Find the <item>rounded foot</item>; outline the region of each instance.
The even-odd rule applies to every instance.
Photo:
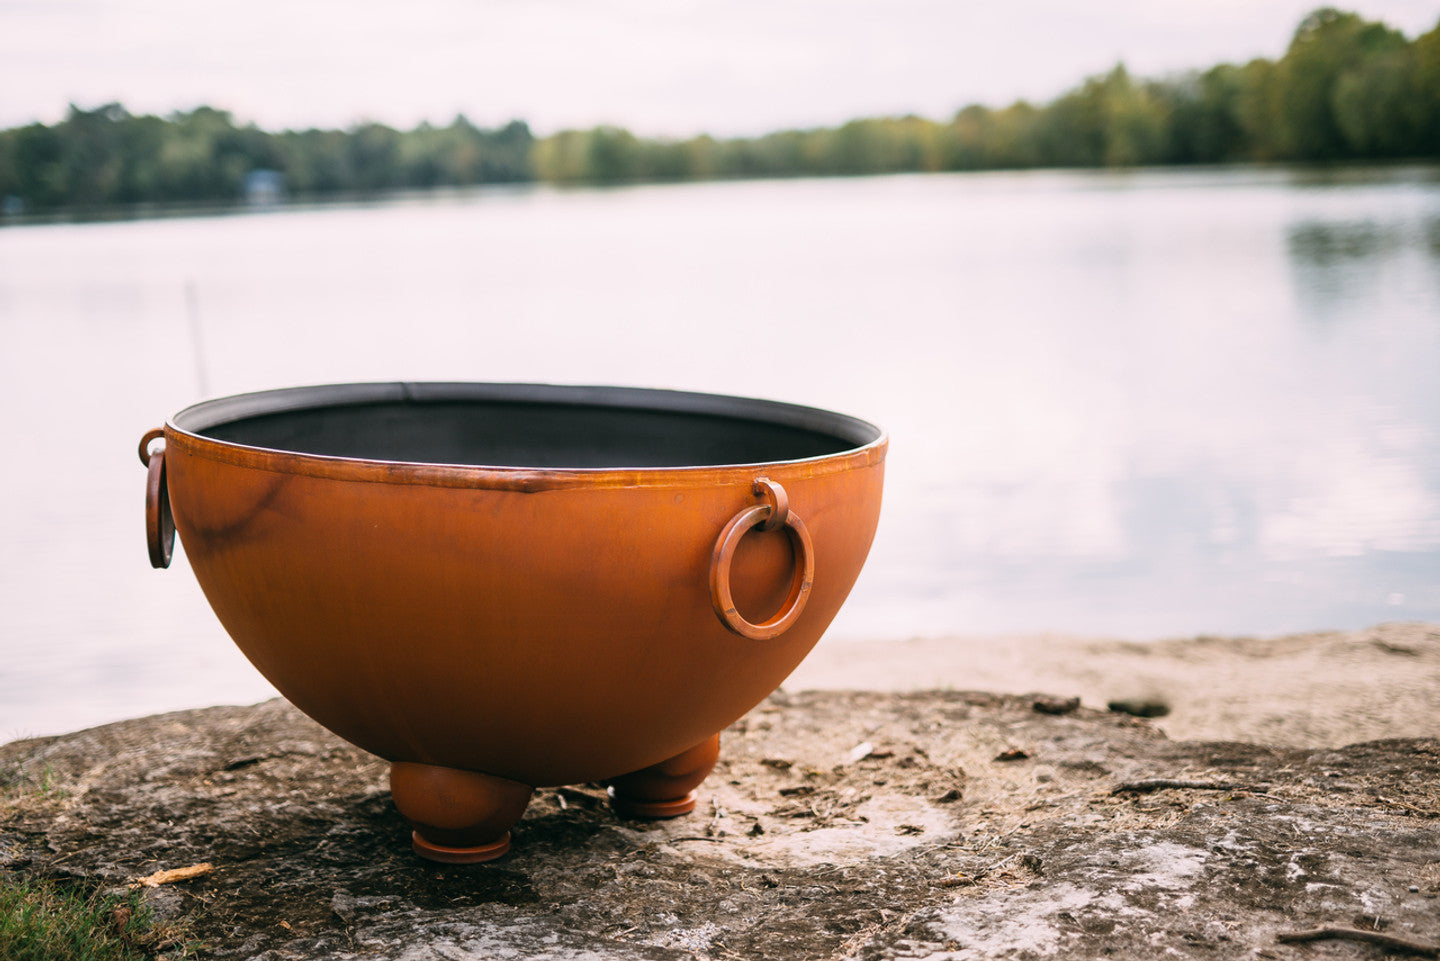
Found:
[[[611,797],[612,807],[621,817],[639,819],[662,819],[671,818],[691,813],[697,805],[697,794],[692,790],[683,797],[671,800],[647,801],[626,797],[612,790]]]
[[[694,790],[712,770],[718,758],[719,738],[718,733],[699,745],[671,758],[641,770],[613,779],[610,783],[612,807],[621,817],[654,819],[675,817],[689,813],[697,806]]]
[[[509,828],[521,817],[534,790],[528,785],[486,774],[412,762],[396,762],[391,765],[390,780],[394,805],[413,827],[412,846],[418,855],[446,864],[477,863],[496,859],[508,851],[510,844]]]

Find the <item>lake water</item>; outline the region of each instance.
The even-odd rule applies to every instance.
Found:
[[[761,396],[842,410],[887,426],[892,439],[883,522],[867,567],[830,637],[867,638],[1047,631],[1126,637],[1358,627],[1383,620],[1440,618],[1440,172],[1407,169],[1320,174],[1261,170],[957,175],[643,187],[601,191],[509,190],[264,214],[0,229],[0,430],[6,522],[0,542],[0,738],[58,731],[152,711],[262,698],[271,691],[222,634],[179,553],[170,571],[151,571],[144,549],[140,434],[202,396],[340,380],[441,379],[631,384]]]

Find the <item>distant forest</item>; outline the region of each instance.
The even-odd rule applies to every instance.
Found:
[[[0,130],[0,213],[13,215],[96,211],[119,206],[232,203],[241,200],[375,195],[396,190],[539,181],[572,184],[1062,167],[1440,159],[1440,25],[1412,41],[1386,25],[1326,7],[1302,19],[1284,56],[1155,79],[1138,79],[1120,65],[1039,106],[1022,100],[1002,108],[969,105],[944,122],[914,116],[854,120],[836,128],[790,130],[747,139],[647,139],[615,127],[565,131],[537,139],[521,120],[496,129],[479,128],[461,115],[446,127],[423,124],[409,132],[370,122],[343,130],[263,131],[210,106],[162,117],[132,115],[117,103],[87,110],[72,105],[64,121]]]

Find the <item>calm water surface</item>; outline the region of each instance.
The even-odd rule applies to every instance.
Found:
[[[568,192],[541,189],[259,215],[0,229],[0,437],[8,464],[0,479],[7,520],[0,544],[0,741],[166,709],[260,698],[271,693],[217,626],[180,554],[169,572],[151,571],[143,547],[141,433],[202,396],[326,381],[432,379],[617,383],[764,396],[837,409],[886,425],[892,438],[885,512],[867,569],[829,636],[857,638],[1050,630],[1125,637],[1357,627],[1389,619],[1440,619],[1440,182],[1432,169],[1321,175],[1274,171],[1017,174],[718,184]]]

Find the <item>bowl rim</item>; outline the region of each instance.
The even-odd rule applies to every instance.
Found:
[[[166,443],[187,454],[242,467],[332,479],[452,487],[545,490],[586,487],[699,486],[740,475],[775,471],[791,479],[824,475],[882,463],[888,449],[888,436],[882,428],[853,416],[793,403],[738,396],[658,388],[524,383],[395,381],[328,384],[256,391],[208,399],[182,409],[164,423]],[[603,406],[761,421],[826,434],[856,445],[828,454],[780,461],[652,467],[551,468],[499,465],[448,464],[325,455],[247,445],[206,436],[203,430],[243,418],[320,407],[396,402],[490,401],[520,403]]]

